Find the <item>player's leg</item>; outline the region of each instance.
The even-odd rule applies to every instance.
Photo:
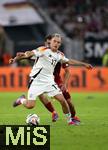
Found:
[[[76,113],[74,105],[71,99],[71,97],[69,93],[65,90],[61,93],[63,93],[63,95],[67,102],[70,109],[71,115],[73,117],[74,117]]]
[[[66,100],[65,99],[63,95],[61,90],[59,88],[57,84],[53,82],[53,84],[51,84],[47,85],[47,87],[46,91],[48,94],[48,96],[53,97],[60,102],[60,103],[62,107],[63,112],[65,115],[67,119],[68,124],[74,124],[76,123],[72,121],[70,110]]]
[[[72,121],[70,110],[68,105],[67,102],[62,94],[58,94],[54,96],[55,99],[59,101],[62,107],[63,112],[65,115],[67,119],[68,124],[74,124],[76,123]]]
[[[64,96],[68,104],[69,108],[70,108],[71,116],[73,119],[74,120],[80,122],[80,119],[76,116],[74,115],[76,115],[76,111],[73,103],[70,95],[68,91],[65,89],[63,92],[63,96]]]
[[[63,112],[66,114],[70,112],[68,105],[64,98],[62,94],[58,94],[54,96],[55,99],[59,101],[62,107]]]
[[[42,92],[42,88],[38,88],[40,87],[38,86],[31,85],[28,91],[28,98],[26,99],[24,95],[20,96],[14,103],[13,106],[15,107],[19,105],[23,104],[26,108],[31,109],[35,106],[35,103],[36,97],[40,95],[41,93],[42,95],[43,90]]]
[[[39,97],[40,100],[43,104],[48,110],[48,111],[52,113],[54,111],[55,111],[54,107],[51,102],[50,102],[46,96],[47,95],[41,94]]]
[[[39,97],[40,100],[47,109],[48,111],[52,113],[52,120],[53,122],[57,121],[58,117],[58,115],[54,107],[51,102],[50,102],[46,96],[47,95],[41,94]]]
[[[13,103],[13,107],[19,106],[19,105],[23,104],[24,106],[25,107],[29,109],[31,109],[35,107],[35,99],[31,100],[27,100],[25,96],[23,95],[21,96]]]
[[[60,82],[57,81],[57,84],[58,86],[61,90],[65,99],[67,102],[71,113],[71,117],[74,118],[78,119],[79,121],[78,117],[74,116],[76,115],[76,111],[73,103],[71,99],[71,97],[68,91],[65,87],[62,82],[62,80],[58,81]]]

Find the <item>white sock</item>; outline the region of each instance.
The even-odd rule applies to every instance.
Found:
[[[66,114],[65,115],[68,123],[71,122],[71,113],[68,113]]]
[[[20,102],[23,104],[27,103],[26,102],[26,99],[25,98],[21,98]]]

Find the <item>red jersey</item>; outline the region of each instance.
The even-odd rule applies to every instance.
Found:
[[[66,64],[60,64],[62,63],[58,62],[55,67],[54,71],[53,75],[54,73],[54,78],[55,82],[59,85],[62,84],[62,79],[60,75],[61,67],[65,69],[67,66],[68,68],[68,64],[64,63]]]

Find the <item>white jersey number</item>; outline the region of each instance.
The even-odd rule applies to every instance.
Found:
[[[53,59],[52,60],[51,64],[54,66],[55,66],[57,61]]]

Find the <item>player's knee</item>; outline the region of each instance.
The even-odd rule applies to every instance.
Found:
[[[45,105],[49,103],[48,99],[43,95],[40,95],[39,98],[41,102]]]
[[[26,104],[26,108],[31,109],[35,107],[35,103],[33,102],[29,102],[27,103]]]
[[[31,105],[26,105],[26,108],[31,109],[35,107]]]

